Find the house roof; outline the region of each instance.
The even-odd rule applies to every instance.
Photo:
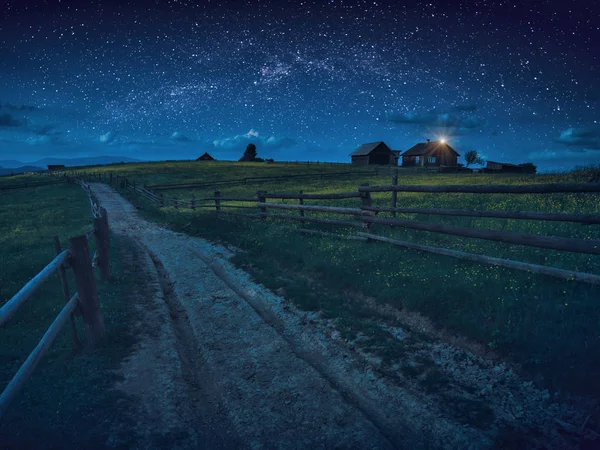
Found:
[[[201,160],[206,158],[215,159],[207,152],[205,152],[205,153],[201,155],[201,156],[197,158],[197,160]]]
[[[442,147],[445,147],[457,155],[455,156],[460,156],[451,146],[444,142],[438,141],[430,141],[423,143],[419,143],[414,146],[402,154],[402,156],[422,156]]]
[[[387,146],[383,141],[380,141],[376,142],[363,144],[356,150],[349,155],[352,156],[365,156],[369,154],[377,147],[381,144],[384,144],[387,148]]]

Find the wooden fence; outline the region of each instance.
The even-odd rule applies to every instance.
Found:
[[[94,199],[88,185],[78,179],[68,179],[68,181],[79,184],[89,195],[93,217],[93,228],[86,234],[69,238],[68,250],[62,251],[58,237],[54,236],[54,244],[57,255],[51,262],[0,308],[0,326],[4,326],[51,275],[58,272],[61,280],[63,295],[66,303],[35,348],[0,395],[0,419],[20,391],[63,327],[69,322],[74,346],[81,347],[77,333],[74,316],[81,316],[85,325],[86,333],[91,344],[95,344],[103,338],[104,334],[103,318],[98,298],[96,282],[93,267],[97,265],[102,280],[106,280],[110,277],[109,260],[109,231],[106,210],[100,207]],[[71,297],[65,271],[70,268],[73,272],[77,292]],[[88,240],[95,236],[96,246],[96,255],[91,258]]]
[[[488,185],[446,185],[442,186],[398,185],[398,175],[394,175],[391,185],[374,186],[362,185],[354,192],[327,194],[287,193],[272,193],[257,191],[255,196],[237,197],[222,195],[220,191],[215,191],[213,196],[183,200],[165,197],[150,190],[125,181],[123,186],[140,194],[159,207],[172,206],[176,208],[211,208],[219,215],[236,215],[264,220],[268,218],[306,223],[330,224],[363,229],[351,238],[372,241],[377,241],[411,249],[556,277],[567,280],[573,280],[600,285],[600,275],[591,274],[453,250],[398,240],[376,235],[370,232],[374,225],[381,225],[433,232],[455,236],[466,237],[567,252],[600,255],[600,240],[562,237],[489,230],[396,218],[396,214],[427,214],[443,216],[484,217],[490,218],[542,221],[574,222],[589,225],[600,225],[600,214],[576,214],[529,211],[478,210],[438,208],[406,208],[397,206],[397,192],[498,194],[600,193],[600,183],[574,184]],[[306,205],[303,200],[331,200],[360,198],[358,207]],[[373,207],[371,196],[373,192],[390,192],[391,200],[389,207]],[[347,220],[335,218],[309,217],[306,212],[349,216]],[[300,231],[314,234],[333,235],[321,231],[300,229]],[[298,204],[271,202],[267,200],[291,200],[297,200]],[[249,203],[249,206],[232,205],[228,202]],[[382,213],[390,213],[393,217],[377,217]],[[254,212],[240,212],[247,209]],[[297,216],[288,213],[297,212]]]

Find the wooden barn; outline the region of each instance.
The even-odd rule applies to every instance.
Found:
[[[196,159],[196,161],[214,161],[215,159],[207,152],[205,152],[205,153]]]
[[[457,166],[457,160],[460,155],[449,145],[444,141],[430,141],[428,138],[426,142],[417,144],[402,154],[402,166],[415,166],[428,167],[451,166]]]
[[[487,161],[486,166],[483,172],[492,173],[496,172],[513,173],[523,173],[523,165],[517,165],[509,163]]]
[[[380,142],[369,143],[361,145],[357,150],[350,154],[352,160],[352,164],[363,165],[397,165],[399,159],[400,151],[391,150],[383,141],[378,141]]]

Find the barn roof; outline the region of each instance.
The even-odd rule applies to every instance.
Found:
[[[435,150],[443,146],[456,154],[456,156],[460,156],[451,146],[444,142],[438,141],[430,141],[426,142],[417,144],[402,154],[402,156],[422,156]]]
[[[377,147],[381,144],[385,145],[387,148],[387,146],[383,141],[380,141],[376,142],[363,144],[356,150],[349,155],[352,156],[365,156],[369,154]]]
[[[214,158],[207,152],[201,155],[201,156],[197,158],[197,162],[199,160],[209,159],[214,160]]]

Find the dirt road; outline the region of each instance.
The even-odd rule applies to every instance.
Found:
[[[116,387],[137,399],[135,439],[139,448],[304,448],[417,449],[421,448],[484,449],[511,442],[513,435],[532,432],[535,438],[523,438],[534,448],[576,448],[572,437],[565,437],[555,419],[561,420],[563,428],[586,417],[570,406],[552,402],[549,395],[520,380],[511,372],[467,355],[462,363],[449,363],[459,351],[440,341],[426,347],[449,378],[458,380],[448,386],[453,395],[430,394],[409,381],[381,376],[370,361],[351,349],[317,316],[297,311],[292,303],[253,283],[247,274],[228,263],[231,251],[196,238],[164,229],[139,217],[136,208],[104,184],[92,184],[93,193],[107,210],[112,231],[129,237],[139,244],[139,251],[130,257],[154,295],[141,310],[141,341],[134,355],[123,363],[121,371],[126,379]],[[490,406],[493,416],[483,424],[452,413],[455,409],[465,410],[465,400],[478,395]],[[490,384],[490,378],[503,376],[509,383]],[[473,394],[473,390],[489,385],[489,392]],[[119,445],[118,431],[109,445]]]

